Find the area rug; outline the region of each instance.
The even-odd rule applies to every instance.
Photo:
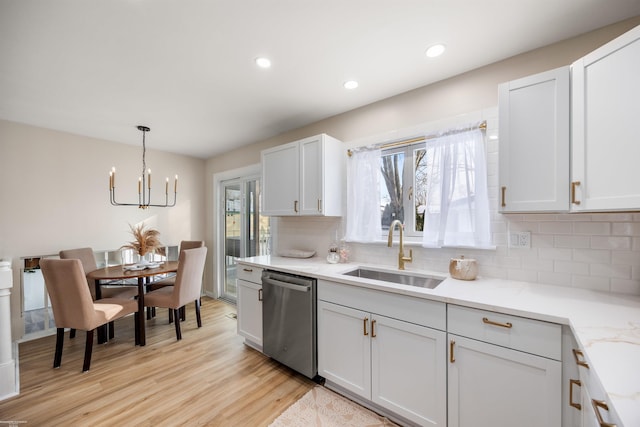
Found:
[[[398,425],[381,416],[321,386],[316,386],[280,415],[269,427],[372,427],[395,426]]]

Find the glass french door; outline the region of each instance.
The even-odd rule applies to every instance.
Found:
[[[260,215],[260,181],[258,177],[248,177],[221,182],[223,199],[224,217],[223,231],[224,237],[224,249],[223,253],[224,259],[224,277],[222,288],[221,297],[226,300],[235,301],[237,297],[236,280],[237,259],[247,257],[267,254],[270,239],[269,218]]]

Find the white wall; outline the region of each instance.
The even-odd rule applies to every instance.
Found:
[[[640,293],[640,249],[638,216],[633,214],[563,215],[494,215],[494,241],[498,248],[493,252],[466,252],[480,259],[482,275],[527,280],[542,283],[554,283],[600,289],[613,292]],[[581,36],[510,58],[455,77],[374,103],[253,144],[211,159],[207,163],[206,175],[210,177],[217,173],[259,162],[259,150],[325,132],[345,142],[364,140],[376,135],[384,137],[402,129],[428,123],[432,123],[473,112],[494,109],[498,102],[497,84],[569,64],[619,35],[640,24],[640,16]],[[305,245],[323,253],[331,239],[326,235],[340,225],[340,221],[328,219],[280,218],[276,246]],[[459,251],[417,249],[413,266],[447,271],[450,256],[459,255]],[[514,229],[521,228],[531,231],[534,248],[528,252],[510,250],[504,246],[508,227]],[[386,247],[378,245],[352,245],[354,259],[383,263],[391,260]],[[207,234],[212,235],[216,217],[211,200],[213,192],[210,185],[207,190]],[[497,164],[497,141],[488,144],[490,162]],[[494,207],[497,202],[497,186],[494,190]],[[492,180],[497,183],[496,168]]]
[[[20,257],[55,254],[60,250],[88,246],[96,249],[116,249],[131,240],[129,224],[134,225],[142,221],[160,231],[160,240],[166,244],[177,244],[184,239],[205,239],[204,198],[204,160],[147,149],[147,165],[152,168],[153,188],[157,196],[164,194],[164,177],[179,174],[178,205],[172,208],[153,208],[142,210],[135,207],[114,207],[109,204],[108,173],[112,166],[116,166],[118,192],[122,201],[137,201],[137,177],[141,171],[142,148],[140,132],[133,128],[132,138],[140,138],[140,146],[116,143],[0,120],[0,258],[12,259],[14,282],[12,297],[13,337],[18,340],[22,332],[22,322],[20,316]],[[151,146],[153,137],[151,133],[147,139],[147,147]]]

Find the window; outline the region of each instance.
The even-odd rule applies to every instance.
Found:
[[[483,133],[477,126],[443,133],[424,142],[381,150],[376,148],[364,148],[353,152],[348,164],[347,190],[347,241],[366,242],[384,240],[392,222],[397,219],[404,224],[405,235],[420,239],[423,247],[462,247],[491,248],[486,164]]]
[[[392,221],[398,219],[405,225],[405,236],[422,236],[427,193],[426,179],[427,171],[425,143],[421,143],[403,147],[390,149],[382,151],[380,162],[381,183],[380,191],[381,224],[383,232],[387,232]]]

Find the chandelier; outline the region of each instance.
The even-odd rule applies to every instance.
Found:
[[[138,203],[120,203],[116,201],[115,188],[116,190],[115,179],[115,167],[110,171],[109,178],[110,204],[116,206],[137,206],[141,209],[147,209],[150,207],[172,207],[176,205],[178,176],[175,174],[174,189],[174,195],[173,202],[169,205],[169,179],[167,176],[165,183],[165,204],[151,204],[151,169],[147,169],[146,164],[146,149],[145,138],[146,132],[150,131],[149,127],[138,125],[137,129],[143,132],[142,144],[143,145],[142,164],[142,170],[141,175],[138,180]]]

